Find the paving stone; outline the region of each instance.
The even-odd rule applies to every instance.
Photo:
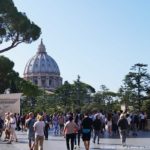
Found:
[[[139,132],[137,137],[131,137],[127,138],[127,144],[124,148],[121,144],[119,137],[115,138],[107,138],[109,137],[101,138],[100,140],[100,144],[94,144],[91,139],[91,141],[90,150],[128,150],[150,150],[150,132]],[[20,132],[22,131],[18,132],[17,131],[18,141],[19,142],[12,142],[12,144],[7,144],[6,142],[0,141],[0,150],[29,150],[28,146],[28,142],[26,132]],[[49,138],[49,139],[44,141],[44,150],[66,150],[66,145],[65,138],[62,136],[55,136],[50,133]],[[85,150],[82,140],[81,141],[81,146],[79,150]]]

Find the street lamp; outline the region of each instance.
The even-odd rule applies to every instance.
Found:
[[[80,82],[80,76],[78,74],[77,79],[77,100],[79,107],[80,105],[80,99],[79,95],[80,93],[79,94],[80,90],[79,92],[80,88],[80,84],[79,86]]]
[[[27,96],[21,96],[20,101],[20,114],[22,114],[23,116],[24,110],[25,104],[24,106],[26,98],[26,97]]]

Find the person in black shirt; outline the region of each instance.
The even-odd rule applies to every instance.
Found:
[[[86,113],[83,120],[81,125],[82,129],[82,139],[84,143],[85,149],[88,150],[89,150],[90,144],[91,135],[92,125],[92,120],[93,119],[89,118],[88,113]]]
[[[98,115],[96,115],[96,118],[93,122],[94,135],[93,142],[94,144],[97,136],[97,144],[99,144],[100,135],[101,129],[101,125],[102,127],[101,123],[102,125],[100,118],[100,116]]]
[[[120,118],[118,121],[118,127],[120,135],[120,136],[123,146],[127,145],[126,144],[127,131],[128,127],[128,122],[124,114],[122,114],[121,113]]]

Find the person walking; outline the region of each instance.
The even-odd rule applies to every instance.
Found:
[[[94,135],[93,139],[93,143],[95,143],[96,139],[97,136],[97,144],[99,144],[100,136],[101,128],[102,124],[100,119],[100,115],[98,114],[97,113],[96,118],[93,122]]]
[[[75,138],[74,142],[75,144],[75,148],[80,148],[80,143],[81,129],[81,122],[82,124],[81,115],[79,114],[77,114],[75,118],[75,123],[77,124],[78,128],[78,129],[75,134]]]
[[[82,139],[84,143],[84,145],[86,150],[89,150],[90,144],[91,135],[92,127],[92,119],[89,117],[88,113],[85,113],[84,118],[83,118],[81,126],[82,130]]]
[[[73,117],[71,115],[69,118],[69,121],[67,121],[64,127],[64,131],[63,132],[66,139],[66,142],[67,150],[70,150],[70,140],[71,142],[71,150],[75,149],[74,148],[75,133],[75,130],[78,130],[78,128],[77,124],[73,121]]]
[[[35,134],[33,126],[35,122],[34,116],[32,112],[30,112],[29,115],[29,119],[27,119],[25,125],[27,129],[27,133],[29,142],[29,146],[30,150],[33,150],[34,146],[35,138]]]
[[[45,138],[45,140],[48,140],[48,134],[50,127],[50,119],[49,115],[45,114],[47,113],[45,111],[43,114],[43,120],[45,124],[44,132]]]
[[[11,127],[10,122],[10,116],[7,114],[5,114],[5,118],[4,127],[5,136],[4,137],[4,141],[9,140],[10,140],[10,125]],[[11,144],[11,141],[9,141],[8,144]]]
[[[44,132],[45,124],[43,120],[43,117],[39,115],[37,118],[37,121],[34,123],[33,128],[34,126],[35,136],[35,145],[34,150],[43,150],[44,135]]]
[[[65,118],[63,114],[60,114],[58,118],[59,122],[60,131],[60,135],[64,134],[63,133],[64,125],[65,121],[64,117]]]
[[[1,139],[4,127],[4,122],[2,118],[1,117],[0,115],[0,139]]]
[[[124,147],[126,145],[126,141],[128,126],[128,122],[124,114],[122,114],[121,113],[120,118],[118,121],[118,127],[119,131],[122,144]]]
[[[11,144],[11,143],[14,139],[17,143],[18,141],[17,136],[15,131],[16,127],[16,120],[13,113],[10,113],[10,138],[7,144]]]

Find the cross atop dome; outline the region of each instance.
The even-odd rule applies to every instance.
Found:
[[[41,42],[38,48],[38,53],[46,53],[46,49],[44,44],[43,43],[43,39],[41,39]]]

